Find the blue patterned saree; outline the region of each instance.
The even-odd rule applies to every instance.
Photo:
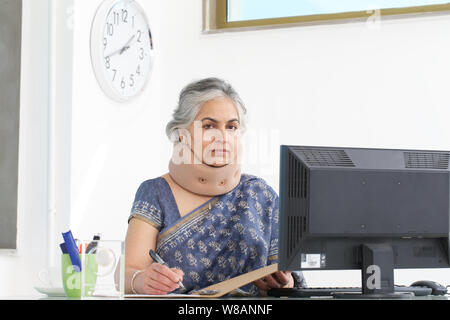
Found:
[[[169,266],[181,269],[184,273],[183,283],[188,291],[197,290],[271,264],[278,262],[278,230],[279,198],[275,191],[262,179],[253,175],[241,174],[241,179],[238,185],[228,193],[214,197],[185,215],[181,217],[173,194],[166,180],[161,177],[144,181],[138,189],[128,221],[132,218],[137,218],[149,223],[159,230],[156,250]],[[247,295],[259,295],[259,289],[251,283],[239,289],[241,293]],[[305,286],[301,273],[293,273],[296,286]],[[178,288],[175,293],[181,292]]]

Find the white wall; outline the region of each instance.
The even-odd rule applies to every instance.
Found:
[[[127,220],[136,191],[142,181],[159,175],[166,166],[164,157],[160,157],[160,145],[164,138],[164,124],[160,120],[161,66],[160,35],[159,24],[162,16],[159,7],[161,1],[155,0],[139,2],[147,13],[155,46],[156,61],[150,81],[145,92],[137,99],[125,104],[113,102],[101,91],[91,67],[90,52],[90,38],[91,24],[101,0],[90,1],[82,0],[74,0],[74,60],[72,114],[71,187],[70,227],[75,237],[82,239],[91,239],[94,234],[100,232],[103,239],[124,239],[127,226]]]
[[[202,12],[201,0],[140,1],[149,16],[156,50],[156,60],[153,75],[145,93],[135,101],[123,105],[112,102],[101,92],[91,68],[89,52],[89,36],[92,19],[101,0],[74,0],[73,59],[73,75],[60,83],[59,88],[71,92],[72,97],[69,102],[56,94],[51,99],[64,102],[64,110],[56,117],[66,125],[55,128],[68,140],[57,139],[58,150],[64,150],[65,156],[57,154],[55,158],[59,167],[56,187],[62,200],[56,204],[55,250],[62,239],[57,236],[70,227],[77,238],[87,238],[100,231],[105,239],[124,239],[127,225],[126,221],[137,187],[144,180],[166,173],[171,147],[164,133],[182,87],[192,80],[208,76],[222,77],[232,83],[245,101],[249,114],[244,172],[260,175],[278,192],[279,144],[432,149],[450,150],[450,129],[447,125],[449,96],[447,87],[450,64],[450,20],[448,16],[382,20],[381,24],[370,27],[364,22],[214,34],[201,34]],[[24,74],[22,87],[19,228],[19,251],[23,255],[16,257],[0,257],[0,295],[20,293],[34,293],[31,283],[38,269],[46,264],[46,256],[35,250],[47,240],[47,169],[48,93],[48,49],[46,45],[48,0],[24,0]],[[359,285],[359,271],[306,273],[310,285]],[[429,279],[449,284],[450,274],[448,270],[400,270],[395,273],[397,284],[408,284],[420,278]],[[56,48],[63,56],[65,42],[57,42]],[[56,79],[64,79],[64,73],[58,69]],[[14,284],[16,277],[24,277],[19,286]],[[257,152],[257,161],[250,157]]]

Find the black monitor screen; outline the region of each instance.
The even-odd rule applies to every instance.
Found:
[[[393,287],[393,268],[449,268],[449,237],[450,183],[449,166],[450,152],[434,151],[314,147],[280,145],[280,217],[279,270],[333,270],[362,269],[362,287],[365,292],[390,292]],[[381,288],[367,288],[365,281],[378,271]]]

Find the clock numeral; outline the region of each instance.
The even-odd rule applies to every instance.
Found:
[[[127,18],[128,20],[128,11],[124,9],[122,9],[122,20],[124,23],[128,23]]]
[[[106,47],[108,42],[106,36],[104,39],[103,37],[103,43],[105,49]]]
[[[138,37],[137,38],[137,42],[141,42],[142,31],[140,30],[137,31]]]
[[[114,23],[112,24],[119,25],[120,20],[120,16],[119,13],[118,13],[114,11],[113,13],[114,17]]]
[[[105,58],[105,65],[108,70],[110,67],[110,57],[109,56]]]
[[[135,24],[135,16],[133,16],[132,19],[132,27],[134,30]]]
[[[139,55],[140,60],[143,60],[144,58],[144,49],[142,48],[140,48],[140,57]]]
[[[113,76],[112,81],[114,81],[116,76],[117,70],[116,69],[112,69],[113,73],[114,72]]]
[[[130,77],[130,87],[133,87],[135,83],[134,76],[134,74],[131,74]]]
[[[124,82],[124,78],[122,78],[121,83],[121,88],[124,89],[126,85],[125,80]]]
[[[141,75],[140,66],[139,64],[136,71],[136,73],[139,75]]]
[[[114,32],[114,28],[113,24],[107,23],[107,33],[109,36],[113,36]]]

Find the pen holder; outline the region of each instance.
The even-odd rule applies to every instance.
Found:
[[[82,271],[77,270],[72,264],[69,254],[63,254],[61,263],[62,273],[63,286],[65,293],[67,297],[77,298],[81,298],[82,287],[84,287],[84,292],[83,296],[91,296],[93,293],[96,285],[97,277],[97,272],[98,268],[97,259],[95,254],[85,254],[85,258],[84,265],[82,265]],[[83,261],[82,256],[80,253],[80,260]]]

